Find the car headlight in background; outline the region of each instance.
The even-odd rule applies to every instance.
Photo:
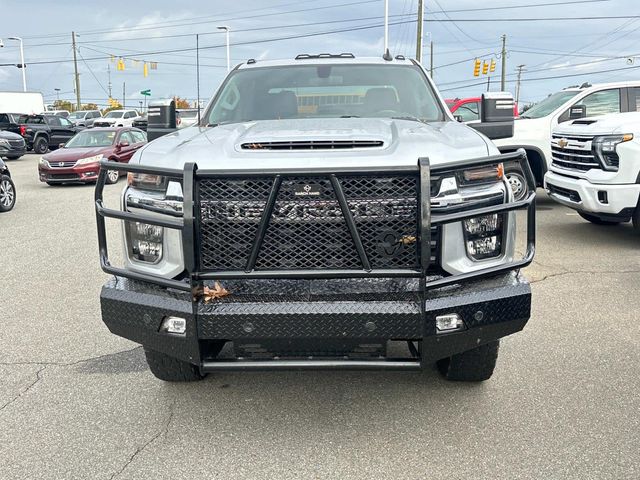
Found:
[[[76,165],[91,164],[100,162],[103,158],[103,154],[93,156],[79,159],[76,163]]]
[[[500,256],[502,252],[503,226],[504,221],[503,214],[492,214],[463,220],[463,226],[467,255],[474,260],[481,260]]]
[[[8,140],[2,139],[0,139],[0,147],[9,148],[10,148],[10,144]]]
[[[592,141],[592,150],[597,159],[602,163],[606,170],[618,171],[619,163],[619,158],[616,149],[618,144],[633,140],[633,134],[622,134],[620,135],[614,135],[596,136]]]
[[[48,161],[42,157],[40,157],[39,162],[39,166],[40,166],[44,168],[50,168],[50,165]]]
[[[162,258],[163,246],[164,228],[159,226],[138,222],[127,221],[126,224],[130,258],[137,261],[148,263],[156,263]]]

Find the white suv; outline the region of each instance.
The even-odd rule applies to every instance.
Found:
[[[592,223],[607,225],[622,223],[632,219],[635,228],[640,230],[640,209],[639,205],[640,189],[640,112],[607,115],[596,118],[586,118],[566,123],[557,127],[552,134],[551,148],[552,162],[549,170],[545,176],[545,189],[551,198],[578,211],[581,216]]]
[[[587,116],[592,117],[615,113],[640,111],[640,85],[640,81],[630,81],[627,82],[608,83],[570,87],[555,93],[538,103],[525,112],[515,121],[513,137],[493,141],[502,152],[514,151],[518,148],[524,148],[538,185],[542,187],[544,175],[551,165],[551,132],[559,124]],[[508,176],[517,198],[519,195],[518,186],[524,187],[524,178],[517,172],[509,171]],[[522,194],[526,194],[526,189]]]
[[[109,112],[102,118],[96,120],[93,125],[96,127],[131,127],[134,119],[139,116],[138,112],[135,110],[113,110]]]

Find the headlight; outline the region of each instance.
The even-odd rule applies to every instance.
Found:
[[[77,161],[75,165],[81,165],[86,164],[97,163],[101,161],[104,155],[100,154],[90,157],[82,158]]]
[[[4,139],[0,139],[0,147],[5,147],[9,148],[10,146],[9,141]]]
[[[619,164],[619,158],[616,149],[618,144],[633,140],[633,134],[622,134],[620,135],[616,135],[596,136],[592,141],[592,150],[597,159],[602,163],[603,167],[607,170],[615,171],[618,170]]]
[[[474,168],[463,171],[459,173],[459,180],[461,184],[478,183],[495,182],[501,180],[504,175],[504,167],[502,163],[497,164],[486,167]]]
[[[129,251],[129,256],[134,260],[149,263],[156,263],[161,259],[163,251],[162,247],[164,234],[164,227],[137,222],[126,222]]]
[[[131,171],[128,175],[128,185],[139,188],[145,190],[164,191],[166,188],[167,178],[159,175],[155,175],[136,173],[131,173]]]
[[[479,260],[497,257],[502,253],[502,249],[503,227],[504,219],[502,214],[494,214],[467,219],[463,221],[463,225],[465,241],[465,246],[467,251],[467,255],[474,260]]]
[[[40,157],[39,162],[39,166],[41,166],[44,168],[50,168],[50,164],[49,163],[44,157]]]

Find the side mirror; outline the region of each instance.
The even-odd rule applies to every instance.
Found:
[[[65,145],[65,143],[61,143],[57,146],[60,148],[63,148]]]
[[[481,104],[481,114],[479,123],[469,124],[469,126],[484,134],[490,139],[495,139],[508,138],[513,136],[514,126],[514,103],[513,96],[507,92],[487,92],[482,95]]]
[[[457,122],[463,123],[464,121],[463,117],[461,116],[463,115],[455,115],[454,113],[454,117]]]
[[[569,120],[579,119],[582,118],[586,117],[586,105],[582,104],[577,104],[572,106],[571,106],[569,110]]]
[[[121,141],[118,145],[118,147],[122,148],[124,147],[128,147],[130,145],[128,141]]]

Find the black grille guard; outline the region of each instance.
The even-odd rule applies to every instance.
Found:
[[[396,277],[418,278],[424,280],[423,286],[425,290],[463,282],[526,267],[532,262],[535,252],[535,181],[524,150],[514,152],[430,166],[428,158],[419,158],[415,166],[375,168],[324,168],[297,170],[289,169],[265,170],[198,170],[196,163],[186,163],[183,169],[175,169],[125,164],[102,160],[95,191],[95,203],[101,269],[107,273],[185,291],[191,291],[205,280],[276,278],[294,279]],[[333,187],[347,227],[363,267],[359,269],[254,270],[254,266],[267,230],[277,194],[277,187],[285,178],[294,176],[328,177]],[[419,268],[371,269],[354,219],[337,179],[336,175],[368,175],[414,173],[419,176],[418,228]],[[198,181],[209,178],[251,178],[274,176],[274,187],[270,193],[259,223],[246,270],[202,271],[199,264],[199,213]],[[527,249],[522,259],[495,266],[426,281],[430,259],[431,226],[439,226],[482,215],[507,212],[527,209]],[[464,169],[493,165],[506,162],[518,162],[527,180],[529,195],[523,200],[450,213],[432,214],[430,208],[431,173],[439,176]],[[181,231],[186,275],[183,281],[111,266],[108,254],[105,218],[140,222]],[[165,176],[181,182],[183,190],[183,218],[170,217],[164,218],[106,208],[103,201],[103,191],[109,170]]]

